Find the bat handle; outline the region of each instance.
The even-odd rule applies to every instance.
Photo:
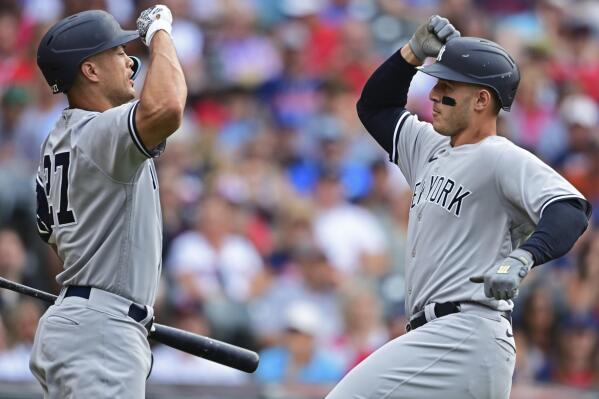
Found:
[[[203,358],[221,364],[249,373],[253,373],[257,368],[259,363],[259,355],[255,352],[220,341],[164,325],[154,323],[150,331],[149,337],[154,340],[180,350]]]

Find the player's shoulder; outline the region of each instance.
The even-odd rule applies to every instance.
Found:
[[[522,168],[551,169],[552,168],[530,151],[517,145],[506,137],[498,136],[493,136],[485,140],[485,142],[480,157],[491,165],[493,165],[492,169],[497,175],[506,176],[514,173],[518,173]]]
[[[500,136],[492,136],[490,139],[486,140],[488,150],[491,151],[499,156],[501,160],[506,162],[518,160],[533,160],[537,162],[544,162],[530,151],[524,148],[519,146],[506,137]]]
[[[69,108],[64,110],[62,116],[64,123],[62,130],[67,133],[72,137],[76,139],[79,135],[85,132],[87,127],[92,120],[100,114],[100,112],[85,110],[77,108]]]
[[[95,127],[99,124],[102,124],[106,126],[110,126],[118,120],[131,112],[133,107],[138,103],[136,102],[130,102],[109,109],[102,112],[79,109],[71,109],[70,119],[73,125],[77,124],[81,125],[85,125],[89,123]]]

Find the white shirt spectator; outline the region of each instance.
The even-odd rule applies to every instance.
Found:
[[[203,33],[199,27],[191,21],[183,19],[173,21],[172,32],[173,39],[178,56],[182,64],[190,64],[195,65],[203,55],[204,37]]]
[[[29,362],[31,351],[31,345],[20,344],[15,346],[7,351],[0,354],[0,380],[5,381],[33,381],[34,377],[29,368]]]
[[[166,346],[160,345],[153,349],[154,362],[152,371],[150,377],[150,382],[156,382],[172,384],[193,384],[222,385],[238,385],[247,382],[249,375],[238,370],[222,365],[170,348]]]
[[[335,267],[347,274],[353,274],[359,270],[362,256],[366,254],[376,255],[384,253],[386,249],[385,237],[382,228],[371,213],[367,210],[354,205],[344,204],[323,211],[316,215],[314,222],[314,233],[317,241],[321,246]]]
[[[225,238],[220,248],[214,248],[201,234],[192,231],[183,234],[174,240],[170,251],[170,255],[167,262],[169,271],[175,277],[182,274],[190,274],[194,275],[197,286],[203,295],[208,298],[212,297],[225,296],[230,299],[243,302],[249,298],[251,283],[261,270],[263,266],[262,260],[258,252],[248,240],[240,236],[230,235]]]
[[[286,319],[289,315],[289,310],[294,303],[304,303],[312,306],[319,310],[320,317],[327,322],[322,323],[315,336],[320,344],[329,345],[343,330],[343,322],[340,310],[340,299],[338,295],[338,291],[333,289],[321,292],[310,289],[297,275],[284,275],[277,278],[266,293],[255,301],[250,308],[253,329],[260,337],[278,334],[284,332]]]

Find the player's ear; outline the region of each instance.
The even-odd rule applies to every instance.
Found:
[[[480,88],[475,95],[474,100],[474,109],[481,112],[486,109],[490,109],[494,107],[493,97],[489,90],[485,88]]]
[[[96,63],[92,59],[88,59],[83,61],[80,67],[81,74],[85,81],[97,82],[99,81],[98,70]]]

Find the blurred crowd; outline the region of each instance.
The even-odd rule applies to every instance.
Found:
[[[160,0],[174,12],[173,36],[190,91],[183,125],[168,141],[166,152],[157,160],[164,224],[163,276],[156,306],[157,321],[261,351],[261,368],[252,376],[161,346],[154,347],[154,371],[149,381],[184,384],[243,384],[249,380],[284,386],[293,391],[319,395],[384,342],[405,333],[406,319],[403,306],[405,237],[411,192],[400,173],[366,132],[356,116],[355,105],[367,77],[388,56],[402,46],[429,15],[437,13],[449,18],[464,36],[479,36],[495,40],[507,48],[518,62],[523,78],[511,113],[501,113],[499,132],[539,156],[572,182],[598,208],[599,193],[599,1],[560,0]],[[67,104],[64,95],[52,95],[36,64],[37,41],[55,20],[85,9],[102,8],[112,13],[126,29],[134,29],[139,12],[153,3],[139,0],[0,0],[0,276],[57,293],[55,277],[63,265],[36,235],[34,181],[41,143]],[[513,324],[519,350],[514,384],[553,383],[583,389],[599,387],[599,235],[592,226],[569,255],[533,270],[517,301]],[[3,289],[0,293],[0,380],[32,380],[27,365],[30,347],[44,304]],[[435,80],[418,73],[411,85],[408,108],[427,121],[433,109],[427,95]],[[126,53],[147,59],[147,50],[140,41],[130,43]],[[143,69],[136,88],[143,86]]]

